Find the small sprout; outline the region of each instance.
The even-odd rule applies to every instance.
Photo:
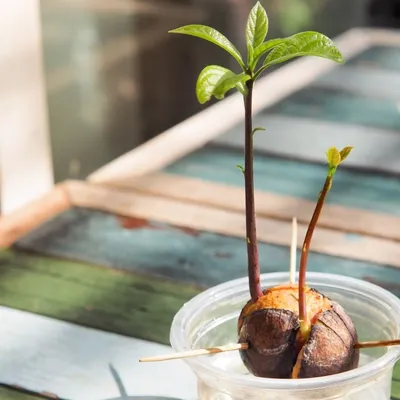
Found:
[[[294,285],[280,285],[264,291],[262,296],[255,302],[251,300],[243,307],[238,322],[239,343],[248,343],[250,348],[240,351],[242,361],[253,375],[268,378],[309,378],[336,374],[357,368],[359,360],[359,350],[355,347],[358,339],[356,328],[350,318],[339,304],[306,285],[306,273],[307,259],[313,233],[332,182],[331,168],[337,168],[341,161],[340,152],[334,146],[327,151],[329,170],[318,200],[303,243],[300,264],[298,288]]]
[[[336,147],[331,147],[326,153],[329,166],[332,168],[337,168],[341,161],[341,155],[339,151]]]
[[[326,152],[328,164],[328,170],[329,176],[333,177],[335,173],[337,168],[348,156],[351,152],[353,148],[353,147],[349,146],[345,146],[340,152],[336,147],[332,147]]]
[[[243,166],[239,164],[238,163],[237,167],[244,175],[245,171],[245,170]]]
[[[262,127],[257,127],[253,129],[252,133],[253,137],[254,135],[257,131],[266,131],[266,129]]]
[[[336,171],[337,168],[341,161],[341,156],[339,151],[336,147],[332,147],[326,152],[328,163],[328,175],[332,177]]]
[[[351,152],[353,149],[353,147],[349,146],[344,147],[340,152],[341,160],[341,162],[345,160]]]

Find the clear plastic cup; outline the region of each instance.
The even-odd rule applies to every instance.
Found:
[[[338,399],[343,400],[390,400],[392,371],[395,363],[400,357],[400,346],[388,347],[362,350],[360,356],[360,367],[351,371],[331,376],[307,379],[290,380],[257,378],[250,374],[242,364],[239,353],[236,351],[184,359],[198,378],[198,394],[200,400],[298,400],[310,398],[316,400]],[[178,352],[196,348],[217,346],[237,342],[236,325],[239,312],[249,297],[247,277],[225,283],[206,290],[186,303],[176,315],[171,326],[170,339],[172,347]],[[355,323],[360,341],[392,339],[400,337],[400,300],[389,292],[371,283],[339,275],[308,272],[307,283],[342,305]],[[263,288],[269,287],[288,282],[288,274],[282,273],[263,274],[261,278]]]

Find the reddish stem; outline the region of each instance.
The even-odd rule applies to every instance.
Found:
[[[310,323],[307,318],[306,297],[305,293],[306,283],[306,269],[309,250],[313,234],[324,204],[326,197],[331,185],[332,177],[328,176],[325,181],[322,191],[320,193],[315,209],[306,234],[303,244],[299,270],[299,318],[301,322],[300,329],[304,339],[307,337],[310,329]]]
[[[247,83],[248,92],[244,99],[245,115],[245,169],[244,173],[245,185],[246,224],[246,236],[248,260],[248,268],[249,288],[252,301],[255,302],[262,296],[262,291],[260,281],[260,273],[258,252],[256,228],[256,218],[255,209],[254,188],[253,165],[253,143],[252,120],[252,107],[253,81],[249,80]]]

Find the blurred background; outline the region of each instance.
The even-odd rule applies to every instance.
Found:
[[[190,38],[166,34],[168,30],[189,23],[200,23],[214,26],[225,34],[242,50],[244,46],[242,34],[249,10],[256,1],[248,0],[41,0],[41,12],[45,75],[55,182],[70,178],[84,179],[91,172],[197,112],[201,109],[195,97],[194,86],[199,71],[208,63],[219,63],[235,69],[236,65],[219,49],[199,40],[195,42]],[[269,37],[286,36],[301,30],[318,30],[333,37],[353,27],[372,26],[398,27],[400,18],[400,0],[261,0],[271,19]]]

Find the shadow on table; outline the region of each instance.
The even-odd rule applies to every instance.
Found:
[[[129,396],[124,386],[121,378],[118,373],[118,371],[114,368],[112,364],[109,364],[109,368],[117,386],[121,396],[116,398],[108,399],[104,399],[107,400],[182,400],[180,399],[168,397],[152,396]]]

